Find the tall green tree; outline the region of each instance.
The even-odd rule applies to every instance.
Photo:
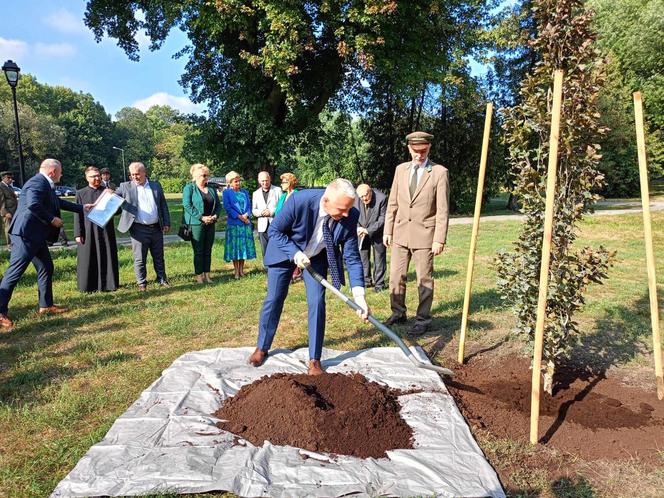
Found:
[[[575,251],[574,245],[580,220],[593,206],[598,196],[594,193],[602,184],[603,178],[596,168],[600,158],[597,142],[605,132],[598,120],[598,90],[602,84],[602,60],[594,44],[594,34],[590,26],[592,14],[585,10],[581,0],[536,0],[533,4],[538,33],[532,44],[541,57],[541,62],[522,83],[520,103],[507,111],[504,125],[509,146],[511,171],[514,177],[515,192],[520,200],[526,218],[513,252],[499,253],[498,284],[501,295],[512,306],[517,318],[515,332],[523,334],[533,341],[536,322],[549,148],[551,88],[554,70],[561,69],[565,72],[558,158],[558,174],[555,188],[554,217],[544,337],[543,361],[544,388],[551,394],[556,366],[569,354],[579,332],[573,315],[584,303],[584,293],[590,282],[601,282],[607,275],[609,255],[606,249],[585,247]]]
[[[315,139],[299,145],[296,149],[295,164],[295,172],[300,183],[309,186],[322,186],[339,177],[352,178],[358,182],[365,182],[369,181],[366,171],[368,160],[368,145],[359,126],[359,119],[354,121],[350,115],[337,111],[335,112],[324,112],[320,115],[321,131],[315,135]],[[278,166],[279,173],[291,170],[287,163]]]
[[[184,180],[189,179],[189,162],[184,155],[184,147],[187,135],[192,132],[192,127],[180,112],[168,106],[154,106],[147,110],[145,114],[154,135],[154,149],[151,161],[152,175],[157,178],[176,178]]]
[[[65,146],[66,136],[65,130],[58,124],[56,119],[49,115],[40,115],[27,104],[20,104],[18,108],[26,176],[31,176],[37,169],[41,161],[47,156],[60,157],[62,151]],[[18,162],[15,129],[15,121],[12,102],[0,100],[0,169],[14,171],[16,180],[18,180]]]
[[[144,163],[149,168],[154,152],[155,138],[151,123],[145,113],[138,109],[133,107],[124,107],[117,112],[115,116],[116,119],[114,133],[115,142],[121,145],[117,145],[124,150],[125,158],[127,167],[132,162],[136,161]]]
[[[589,5],[597,12],[593,24],[598,33],[597,43],[610,61],[611,69],[608,73],[607,83],[601,96],[602,108],[606,110],[603,123],[610,129],[603,143],[604,159],[599,167],[607,176],[606,194],[614,196],[637,195],[639,190],[632,98],[632,92],[642,91],[647,129],[647,149],[651,176],[664,175],[664,55],[664,0],[590,0]]]
[[[187,34],[190,44],[179,53],[188,57],[187,70],[180,81],[191,91],[193,101],[207,103],[218,134],[219,150],[224,160],[249,175],[266,164],[277,164],[292,154],[293,145],[313,129],[318,129],[318,115],[332,102],[332,110],[339,109],[337,99],[353,103],[363,98],[361,81],[370,81],[370,75],[393,78],[399,92],[411,89],[419,96],[425,82],[439,79],[446,71],[452,59],[462,59],[477,42],[476,33],[486,9],[486,0],[319,0],[302,2],[275,0],[217,0],[213,2],[194,0],[88,0],[85,20],[99,41],[104,35],[115,38],[131,59],[138,59],[137,31],[144,30],[151,39],[153,48],[159,47],[172,28],[180,28]]]
[[[111,148],[113,125],[110,118],[101,104],[95,101],[92,95],[75,91],[62,86],[52,86],[40,83],[30,75],[22,75],[17,90],[17,99],[21,106],[27,106],[31,111],[26,111],[26,122],[21,121],[21,128],[28,126],[29,116],[44,122],[38,126],[42,128],[50,126],[54,122],[64,133],[64,140],[60,146],[47,148],[32,148],[40,153],[57,156],[64,166],[64,172],[61,183],[72,185],[84,183],[83,170],[87,165],[94,164],[101,167],[109,165],[114,159]],[[0,102],[11,102],[11,96],[7,85],[0,85]],[[44,157],[29,157],[39,163]],[[59,131],[54,131],[53,140],[59,138]],[[32,130],[37,127],[31,125]]]

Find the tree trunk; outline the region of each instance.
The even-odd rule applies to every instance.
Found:
[[[553,379],[555,371],[555,365],[553,361],[547,362],[545,371],[543,373],[543,388],[548,394],[552,395],[553,387]]]

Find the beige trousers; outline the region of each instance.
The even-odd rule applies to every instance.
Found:
[[[433,277],[433,254],[430,248],[412,249],[396,244],[392,244],[389,285],[392,314],[398,316],[406,317],[406,285],[408,269],[410,260],[414,259],[416,274],[416,281],[418,290],[419,300],[416,317],[416,322],[420,324],[429,325],[431,321],[431,309],[433,301],[434,282]]]
[[[1,217],[3,226],[6,244],[7,246],[11,246],[9,234],[9,229],[11,222],[11,218],[8,220],[3,216]]]

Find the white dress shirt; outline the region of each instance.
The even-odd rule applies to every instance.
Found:
[[[151,225],[159,222],[159,220],[157,208],[153,193],[150,187],[148,179],[144,185],[137,184],[138,203],[138,207],[136,219],[139,223],[146,225]]]
[[[45,177],[48,181],[50,185],[51,189],[53,189],[55,188],[55,184],[53,180],[48,176],[42,172],[40,172],[41,175]]]
[[[420,181],[421,181],[424,170],[426,167],[428,163],[429,159],[427,158],[422,164],[418,165],[417,174],[417,185],[419,185]],[[411,172],[409,175],[409,185],[412,178],[413,173],[412,171],[414,167],[415,163],[411,160]]]
[[[304,252],[310,259],[317,255],[326,248],[323,232],[323,224],[325,219],[328,215],[325,211],[323,205],[323,196],[319,203],[319,210],[317,220],[311,238],[305,248]],[[365,289],[361,286],[356,286],[351,288],[351,291],[354,297],[363,296],[365,295]],[[330,219],[330,225],[334,222]],[[342,267],[339,271],[343,271]]]

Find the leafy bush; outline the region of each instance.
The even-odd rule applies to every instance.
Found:
[[[186,183],[186,181],[180,178],[160,178],[159,181],[163,188],[165,193],[181,193]]]

